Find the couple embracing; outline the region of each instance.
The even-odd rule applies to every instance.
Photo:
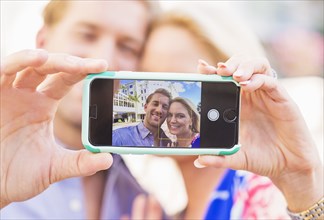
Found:
[[[194,147],[198,148],[200,144],[200,115],[195,107],[190,100],[180,97],[172,98],[171,93],[161,87],[147,97],[146,102],[144,106],[144,110],[146,114],[144,120],[137,125],[125,127],[114,130],[112,139],[113,143],[113,146],[140,146],[163,147]],[[166,120],[168,130],[163,130],[161,127]]]

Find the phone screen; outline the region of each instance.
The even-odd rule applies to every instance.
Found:
[[[91,82],[90,89],[89,134],[89,142],[95,146],[147,147],[165,148],[169,147],[184,148],[231,148],[238,143],[238,137],[240,94],[240,88],[232,82],[205,82],[191,81],[141,80],[95,79]]]

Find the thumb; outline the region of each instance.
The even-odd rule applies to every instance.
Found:
[[[244,154],[242,149],[238,152],[233,155],[223,156],[203,155],[199,155],[199,157],[194,161],[194,165],[198,168],[202,168],[210,166],[218,168],[228,168],[236,170],[246,170],[247,168],[247,162],[245,154]]]
[[[51,183],[59,181],[71,177],[88,176],[92,175],[101,170],[105,170],[109,168],[112,164],[113,160],[111,154],[105,153],[92,153],[86,150],[80,150],[76,151],[65,149],[60,149],[60,151],[53,159],[51,170],[52,171],[50,176],[51,180]]]

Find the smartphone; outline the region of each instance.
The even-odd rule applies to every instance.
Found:
[[[240,149],[239,140],[240,90],[239,84],[230,77],[223,77],[216,75],[208,75],[192,73],[146,72],[116,71],[118,72],[106,72],[88,75],[84,82],[82,120],[82,140],[84,147],[93,152],[108,152],[122,154],[153,154],[176,155],[200,155],[204,154],[219,155],[230,155],[235,153]]]

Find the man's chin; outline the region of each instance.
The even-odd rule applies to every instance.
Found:
[[[150,125],[155,128],[159,128],[160,127],[160,123],[155,121],[151,121]]]

